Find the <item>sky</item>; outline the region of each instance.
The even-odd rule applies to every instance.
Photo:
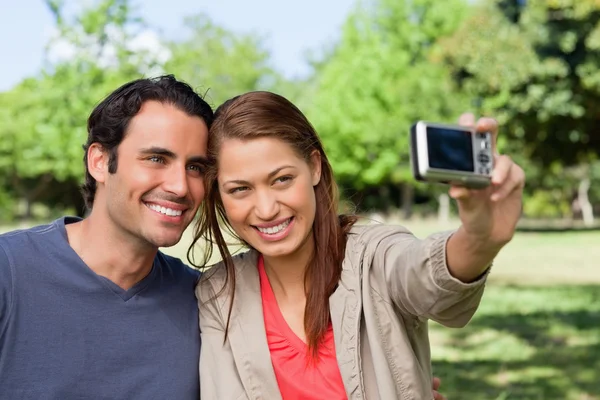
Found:
[[[236,32],[256,33],[266,38],[266,46],[271,52],[273,64],[287,77],[301,76],[307,73],[306,52],[319,50],[337,39],[343,22],[357,0],[303,0],[299,1],[279,0],[173,0],[166,1],[152,0],[133,0],[133,4],[137,5],[143,18],[166,37],[173,39],[184,37],[185,33],[182,22],[185,16],[204,12],[216,23]],[[39,72],[42,64],[44,47],[53,33],[54,22],[43,0],[0,0],[0,91],[8,90],[25,77],[34,75]],[[66,0],[67,4],[90,0]]]

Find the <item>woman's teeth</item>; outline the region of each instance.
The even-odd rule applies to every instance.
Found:
[[[291,218],[276,226],[265,228],[257,227],[257,228],[261,233],[268,234],[275,234],[281,231],[287,227],[291,221]]]

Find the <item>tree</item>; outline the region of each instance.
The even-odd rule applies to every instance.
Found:
[[[433,121],[453,121],[466,105],[460,94],[454,93],[450,76],[434,58],[438,39],[454,32],[467,10],[466,4],[458,0],[441,2],[432,0],[379,0],[359,7],[350,16],[344,26],[341,41],[330,56],[329,62],[321,67],[318,88],[309,113],[322,137],[338,178],[344,186],[358,191],[375,186],[385,190],[391,185],[403,184],[403,202],[408,214],[414,185],[409,166],[409,128],[418,118]]]
[[[27,205],[26,217],[31,216],[31,207],[34,202],[41,201],[53,206],[58,204],[68,206],[80,215],[84,212],[82,200],[77,188],[83,177],[83,152],[81,146],[86,141],[86,119],[95,105],[112,90],[129,80],[140,77],[158,64],[149,51],[131,46],[142,28],[139,19],[134,16],[128,0],[101,0],[84,8],[69,21],[64,14],[64,2],[56,0],[47,0],[47,4],[55,17],[58,34],[48,47],[48,60],[40,76],[26,79],[10,91],[2,94],[0,101],[6,106],[0,114],[0,137],[3,144],[0,154],[0,164],[6,167],[6,177],[13,186],[19,197],[25,200]],[[57,57],[55,51],[58,46],[67,51],[67,57]]]
[[[600,121],[600,72],[597,67],[600,61],[600,2],[596,0],[521,1],[513,0],[489,0],[481,5],[470,19],[450,38],[444,42],[442,57],[452,71],[457,83],[472,97],[481,99],[482,112],[495,114],[505,128],[506,139],[503,143],[504,148],[514,154],[519,154],[521,163],[528,166],[528,188],[542,190],[548,187],[548,175],[557,170],[565,171],[571,167],[592,162],[600,152],[600,135],[596,127]],[[578,173],[581,179],[588,179]],[[561,185],[560,181],[551,185]]]
[[[201,14],[185,19],[185,24],[192,34],[187,40],[167,42],[167,46],[171,53],[171,57],[165,65],[165,70],[192,84],[198,91],[207,93],[207,100],[216,107],[226,100],[236,95],[253,90],[265,89],[273,89],[281,78],[269,64],[270,60],[270,53],[264,48],[261,37],[250,34],[237,35],[215,24],[205,15]]]

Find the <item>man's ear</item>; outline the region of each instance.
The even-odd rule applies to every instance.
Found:
[[[320,152],[317,150],[313,150],[310,157],[311,163],[312,181],[312,185],[315,186],[320,182],[321,176],[321,166],[322,160]]]
[[[87,153],[87,164],[88,170],[91,176],[99,183],[104,183],[106,179],[108,172],[109,155],[102,146],[98,143],[94,143],[89,146]]]

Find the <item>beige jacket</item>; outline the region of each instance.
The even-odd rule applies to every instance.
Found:
[[[461,327],[468,323],[480,302],[487,273],[474,283],[464,284],[450,275],[445,262],[445,245],[452,232],[433,235],[423,240],[417,239],[403,227],[380,225],[354,226],[349,235],[340,283],[330,298],[330,305],[337,359],[349,400],[368,399],[384,399],[419,400],[432,399],[431,367],[427,320],[431,319],[449,327]],[[236,273],[236,288],[228,339],[224,341],[224,331],[230,299],[226,294],[210,300],[222,287],[225,275],[223,265],[218,263],[196,287],[200,313],[199,321],[202,343],[200,361],[201,400],[281,399],[271,362],[264,326],[256,251],[250,251],[235,257]]]

